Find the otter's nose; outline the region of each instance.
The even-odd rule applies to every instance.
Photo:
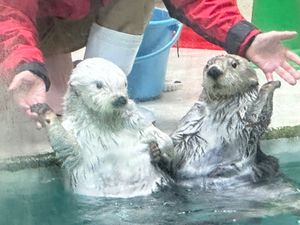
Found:
[[[213,79],[217,79],[219,76],[223,74],[223,72],[218,68],[214,66],[212,67],[207,71],[207,75],[213,78]]]
[[[120,107],[126,105],[128,101],[126,97],[122,96],[119,97],[112,102],[114,103],[112,103],[114,107]]]

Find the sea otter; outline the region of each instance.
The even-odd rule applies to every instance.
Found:
[[[176,129],[171,135],[175,149],[175,154],[174,158],[160,157],[159,165],[173,176],[177,184],[190,187],[197,186],[204,188],[220,189],[251,182],[255,183],[272,177],[278,174],[278,163],[276,158],[267,155],[262,152],[259,142],[262,135],[266,130],[270,122],[272,111],[272,103],[274,90],[280,86],[280,81],[274,81],[265,84],[259,89],[258,79],[256,74],[246,59],[233,55],[223,55],[215,57],[208,61],[204,69],[203,84],[203,90],[199,99],[179,123]]]
[[[137,109],[135,103],[128,98],[126,76],[121,69],[109,61],[99,58],[85,59],[78,64],[71,75],[67,92],[64,99],[64,112],[61,122],[49,107],[45,104],[32,105],[31,110],[37,113],[40,122],[47,128],[50,143],[62,165],[65,173],[65,182],[67,186],[77,193],[85,195],[112,197],[132,197],[150,194],[169,182],[169,176],[163,173],[156,165],[155,149],[159,148],[160,153],[168,152],[173,147],[171,138],[148,122]],[[154,150],[154,155],[149,151]]]

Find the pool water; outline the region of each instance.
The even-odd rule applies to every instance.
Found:
[[[82,196],[70,193],[64,189],[59,168],[55,167],[28,169],[15,172],[0,171],[0,224],[7,225],[81,225],[86,224],[95,225],[140,224],[159,225],[172,224],[215,225],[224,224],[251,225],[255,224],[272,225],[276,224],[285,225],[300,224],[300,192],[288,195],[281,194],[280,185],[275,184],[269,185],[267,189],[263,186],[238,194],[234,191],[218,193],[210,191],[204,191],[175,188],[163,190],[150,196],[127,199],[116,199]],[[300,139],[279,139],[275,141],[264,141],[261,148],[280,159],[281,170],[295,187],[300,186]],[[276,197],[269,199],[264,196],[274,192]],[[262,193],[263,189],[268,191]]]

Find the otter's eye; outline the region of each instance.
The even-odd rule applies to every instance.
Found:
[[[236,62],[232,62],[231,64],[233,68],[236,68],[238,64]]]
[[[126,82],[125,84],[125,88],[127,88],[128,84]]]
[[[96,87],[99,89],[101,89],[103,87],[103,83],[100,81],[96,83]]]

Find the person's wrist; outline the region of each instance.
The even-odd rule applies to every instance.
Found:
[[[249,48],[250,48],[257,37],[257,36],[261,34],[261,31],[257,30],[253,30],[255,31],[252,31],[248,37],[243,41],[239,49],[238,54],[239,55],[248,59],[249,59],[247,55]]]
[[[250,60],[251,56],[250,58],[249,53],[250,52],[251,52],[251,45],[252,45],[254,41],[257,36],[256,34],[255,36],[253,36],[239,53],[239,55],[246,58]],[[250,50],[249,52],[249,48]]]
[[[15,75],[16,76],[26,76],[32,83],[33,84],[40,84],[44,85],[45,82],[44,81],[42,78],[31,71],[27,70],[23,71]]]

